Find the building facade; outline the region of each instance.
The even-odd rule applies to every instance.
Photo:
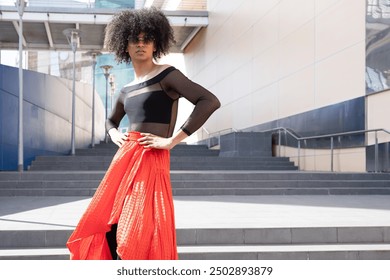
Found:
[[[369,7],[376,9],[377,17],[385,18],[386,1],[356,0],[280,0],[260,1],[244,0],[230,1],[208,0],[209,26],[201,31],[185,50],[185,59],[188,73],[191,78],[206,86],[220,98],[222,106],[207,124],[207,130],[214,132],[225,130],[260,131],[278,127],[285,127],[302,137],[390,127],[388,121],[390,112],[388,108],[390,93],[386,88],[376,92],[368,92],[366,80],[366,29],[370,20]],[[373,151],[372,146],[375,142],[375,132],[334,138],[334,156],[333,163],[335,171],[363,171],[372,169]],[[321,170],[328,171],[330,167],[330,138],[313,141],[305,141],[301,143],[300,154],[300,170]],[[298,163],[296,140],[284,140],[282,154],[289,156]],[[385,143],[389,141],[389,134],[378,131],[378,143]],[[379,164],[384,165],[385,157]]]

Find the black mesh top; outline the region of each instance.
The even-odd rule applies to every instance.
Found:
[[[185,98],[195,105],[193,112],[182,126],[181,129],[188,135],[190,135],[202,126],[213,112],[220,106],[219,100],[210,92],[201,86],[191,81],[178,70],[174,67],[170,66],[154,77],[144,82],[122,88],[112,113],[106,122],[106,130],[108,131],[112,128],[118,128],[121,120],[127,114],[130,124],[129,131],[147,132],[164,137],[168,137],[172,136],[177,116],[178,100],[181,96]]]

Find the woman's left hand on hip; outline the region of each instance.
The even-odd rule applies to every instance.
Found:
[[[149,133],[141,133],[142,138],[139,138],[138,141],[140,145],[144,146],[144,148],[164,149],[170,150],[172,147],[172,143],[171,138],[165,138]]]

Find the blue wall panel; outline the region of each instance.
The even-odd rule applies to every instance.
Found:
[[[0,93],[2,97],[2,104],[0,116],[1,116],[1,131],[2,136],[1,139],[0,148],[2,151],[2,162],[3,164],[0,168],[0,170],[15,170],[15,163],[17,169],[17,154],[18,146],[17,148],[18,138],[17,134],[18,122],[18,98],[14,94],[0,89]],[[15,77],[11,76],[9,72],[2,76],[6,77],[8,81],[13,81]],[[7,87],[5,82],[3,82],[4,87],[8,89],[13,89],[9,86]]]
[[[262,131],[279,127],[284,127],[292,130],[300,136],[305,137],[362,130],[365,130],[365,97],[360,97],[306,112],[277,120],[252,127],[243,131]],[[365,136],[361,135],[348,136],[340,138],[340,141],[335,141],[335,147],[352,147],[364,145]],[[329,148],[330,142],[329,138],[307,141],[304,147],[309,148]],[[296,141],[290,137],[282,137],[283,144],[286,145],[296,147]]]
[[[24,156],[24,163],[25,169],[37,155],[68,154],[70,150],[71,122],[71,91],[69,87],[69,81],[40,73],[24,70],[23,74],[24,86],[23,118]],[[0,170],[17,170],[18,158],[18,106],[19,102],[18,73],[17,68],[0,65]],[[76,124],[76,130],[81,133],[76,134],[76,148],[86,147],[90,144],[89,140],[90,130],[83,128],[83,124],[90,121],[91,104],[81,101],[76,101],[76,110],[79,105],[78,110],[89,113],[77,117]],[[81,83],[76,83],[79,89],[76,94],[80,100],[80,96],[85,97],[92,94],[89,86]],[[103,116],[103,107],[101,102],[96,108],[99,114]],[[96,120],[96,126],[104,126],[104,118]],[[104,129],[102,135],[97,135],[97,138],[104,138]]]

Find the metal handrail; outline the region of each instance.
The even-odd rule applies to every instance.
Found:
[[[283,131],[291,136],[298,141],[298,147],[297,145],[298,152],[298,169],[300,169],[300,155],[301,141],[324,138],[330,138],[331,144],[330,142],[331,154],[331,171],[334,172],[333,164],[334,152],[333,154],[334,146],[334,138],[337,137],[366,133],[375,132],[375,172],[378,172],[378,161],[379,157],[378,138],[378,132],[384,132],[390,135],[390,131],[382,128],[378,129],[373,129],[353,131],[347,132],[328,134],[321,135],[315,136],[302,137],[297,134],[290,129],[283,127],[275,128],[263,131],[261,131],[265,133],[267,132],[278,131],[278,136],[279,156],[281,153],[281,131]]]
[[[212,139],[213,135],[216,135],[217,133],[218,137],[218,145],[220,145],[220,138],[222,134],[222,132],[227,131],[238,132],[238,130],[234,128],[232,128],[222,129],[222,130],[210,133],[205,127],[202,127],[202,129],[205,133],[206,131],[208,142],[208,148],[212,147],[211,146],[211,137]]]

